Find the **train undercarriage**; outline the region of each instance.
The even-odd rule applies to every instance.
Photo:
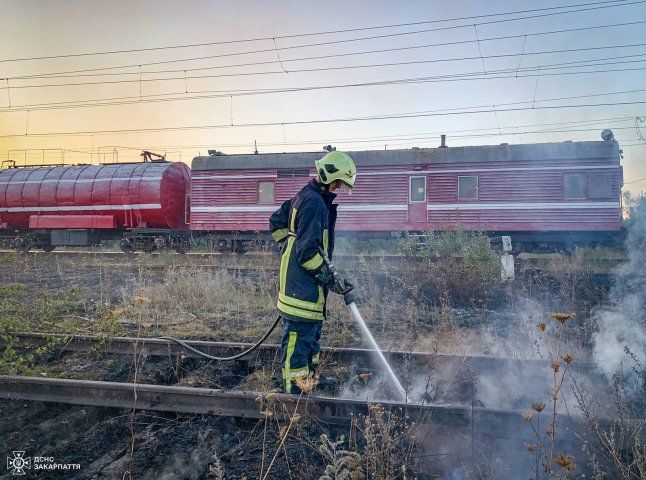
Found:
[[[125,233],[120,241],[120,248],[125,253],[132,253],[136,251],[153,252],[167,250],[173,250],[178,253],[183,254],[187,253],[193,245],[190,231],[181,231],[162,229],[135,228]]]
[[[193,245],[190,231],[186,230],[137,228],[126,231],[108,231],[97,229],[56,229],[21,231],[0,231],[0,245],[4,248],[13,249],[20,253],[26,253],[32,250],[41,250],[45,252],[51,252],[57,247],[82,247],[97,246],[111,240],[119,240],[119,246],[124,253],[133,253],[137,251],[150,252],[158,252],[166,250],[172,250],[178,253],[183,254],[189,251]]]
[[[227,253],[243,254],[249,251],[255,252],[262,251],[271,251],[278,250],[279,247],[268,232],[193,232],[195,243],[198,246],[208,251]]]

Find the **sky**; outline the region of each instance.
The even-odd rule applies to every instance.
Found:
[[[138,160],[142,149],[166,155],[168,159],[190,163],[193,157],[213,149],[228,153],[319,151],[328,144],[345,151],[439,146],[440,134],[447,134],[447,146],[599,140],[601,131],[610,127],[624,152],[624,189],[637,194],[646,189],[646,40],[646,0],[546,0],[541,2],[504,0],[372,1],[187,1],[0,0],[2,41],[0,45],[0,161],[13,160],[18,164],[126,162]]]

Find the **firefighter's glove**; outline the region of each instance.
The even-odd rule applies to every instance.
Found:
[[[343,293],[346,294],[354,290],[355,287],[353,283],[352,283],[346,279],[343,280],[345,290],[344,291]]]
[[[342,295],[346,295],[354,289],[354,285],[346,279],[342,279],[340,283],[335,282],[331,287],[330,285],[330,290],[335,293]]]
[[[333,273],[326,264],[323,264],[318,272],[315,276],[316,280],[322,285],[329,289],[333,289],[332,288],[335,283],[335,281]]]

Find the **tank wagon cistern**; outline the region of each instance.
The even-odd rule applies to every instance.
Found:
[[[146,161],[137,163],[41,167],[35,168],[25,167],[0,170],[0,239],[20,252],[26,252],[33,248],[50,251],[59,246],[86,246],[97,245],[106,240],[119,239],[123,252],[158,250],[162,248],[172,248],[181,253],[187,251],[191,245],[189,218],[190,171],[186,164],[162,161]]]

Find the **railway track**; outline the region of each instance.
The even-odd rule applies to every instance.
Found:
[[[279,419],[289,419],[296,414],[309,417],[329,424],[348,424],[355,415],[367,415],[374,402],[362,400],[322,396],[315,394],[291,395],[273,392],[265,393],[131,383],[16,376],[0,376],[0,398],[12,401],[31,401],[102,407],[191,414],[204,414],[236,418],[261,419],[266,416],[267,408],[271,408],[272,415]],[[522,411],[513,409],[496,409],[474,405],[394,402],[380,401],[379,405],[383,408],[410,419],[419,425],[434,429],[439,434],[461,435],[478,433],[480,439],[531,441],[533,434],[529,428],[523,428]],[[559,414],[559,430],[574,432],[581,430],[582,419],[575,415]],[[613,420],[600,417],[600,426],[605,427],[611,424]],[[636,424],[644,420],[630,420]]]
[[[144,354],[150,356],[165,357],[182,354],[189,358],[203,358],[173,341],[157,338],[114,337],[108,339],[91,336],[68,336],[60,334],[26,333],[13,334],[19,346],[35,348],[51,345],[53,339],[58,339],[56,350],[63,352],[85,352],[90,351],[107,354],[125,355]],[[515,369],[520,370],[539,370],[550,366],[550,359],[516,359],[488,356],[449,355],[415,351],[383,351],[384,356],[399,371],[406,369],[469,369],[470,373],[476,377]],[[376,353],[372,350],[360,348],[339,348],[323,347],[320,355],[328,361],[348,364],[352,363],[365,367],[371,365],[375,360]],[[238,354],[250,348],[254,344],[239,342],[224,342],[193,340],[183,340],[189,345],[212,356],[225,357]],[[247,357],[242,358],[270,361],[276,358],[281,349],[280,345],[265,343]],[[592,374],[596,367],[592,362],[578,361],[569,366],[572,372],[583,374]],[[0,340],[0,346],[6,345],[5,340]]]
[[[0,376],[0,398],[16,401],[33,401],[104,407],[181,413],[202,414],[240,418],[262,419],[269,403],[273,406],[272,412],[278,419],[288,419],[295,414],[311,417],[328,424],[348,424],[354,415],[368,415],[371,402],[314,395],[291,395],[279,393],[266,393],[217,390],[213,389],[142,384],[17,376]],[[378,402],[382,407],[406,416],[420,423],[431,423],[437,427],[465,429],[474,428],[497,438],[510,436],[508,425],[522,423],[521,412],[517,411],[460,405],[443,405],[413,404],[402,402]],[[573,428],[577,422],[575,418],[565,416],[560,420],[562,428]]]
[[[407,404],[427,404],[430,400],[446,403],[469,404],[475,401],[478,405],[499,408],[523,408],[535,401],[536,391],[549,392],[550,361],[538,359],[515,359],[485,356],[447,355],[422,352],[385,351],[384,355],[408,392]],[[66,337],[62,335],[27,333],[14,335],[13,347],[34,350],[44,346],[56,354],[88,352],[120,358],[132,355],[144,355],[148,358],[156,358],[168,365],[175,365],[180,356],[203,365],[208,362],[197,354],[169,340],[157,338],[114,337],[109,339],[86,336]],[[345,374],[339,378],[341,384],[339,390],[377,400],[398,399],[382,371],[374,350],[360,348],[323,348],[321,352],[322,368],[340,367]],[[274,371],[280,371],[280,345],[264,344],[235,363],[242,376],[248,375],[261,366]],[[227,357],[247,350],[252,344],[191,340],[186,340],[187,344],[212,356]],[[590,362],[576,361],[569,366],[570,375],[592,382],[599,378],[595,366]],[[533,388],[506,395],[491,395],[492,385],[513,384],[526,381]],[[361,374],[370,374],[369,384],[361,380]],[[0,347],[6,344],[0,341]]]
[[[489,357],[472,357],[430,354],[423,352],[386,352],[387,356],[399,373],[405,363],[413,370],[438,372],[444,369],[452,370],[453,379],[466,394],[461,401],[438,401],[410,398],[405,401],[369,401],[359,396],[341,398],[321,395],[316,391],[298,396],[279,393],[163,385],[138,382],[117,382],[8,375],[0,377],[0,398],[14,408],[25,409],[32,402],[115,409],[122,409],[128,412],[165,412],[183,415],[198,415],[263,421],[268,415],[284,424],[296,421],[324,425],[337,425],[344,428],[359,416],[368,416],[375,407],[391,412],[415,428],[415,437],[429,464],[446,455],[460,459],[467,459],[495,452],[523,452],[523,445],[536,443],[536,434],[522,417],[532,402],[516,408],[500,408],[484,405],[478,399],[478,386],[489,376],[495,376],[499,389],[505,389],[503,378],[515,369],[522,371],[523,379],[529,385],[548,372],[547,361],[535,360],[522,361]],[[81,352],[89,350],[119,357],[137,353],[158,357],[173,357],[183,353],[190,358],[196,355],[167,340],[120,337],[107,340],[86,336],[69,338],[56,347],[61,352]],[[558,414],[558,436],[565,442],[575,442],[585,437],[586,423],[571,409]],[[338,362],[371,363],[371,350],[353,349],[325,349],[324,354]],[[233,354],[247,348],[249,344],[200,341],[188,341],[190,345],[215,355]],[[42,346],[52,339],[52,335],[32,334],[17,335],[21,348]],[[263,345],[254,355],[256,361],[276,357],[277,345]],[[532,465],[533,457],[520,454],[509,461],[525,466]],[[599,428],[611,428],[614,420],[601,417],[598,421]],[[466,383],[454,379],[461,372],[468,372]],[[591,364],[572,365],[581,370],[592,369]],[[527,372],[542,373],[534,378]],[[636,425],[644,420],[629,420]]]
[[[390,412],[414,430],[418,450],[424,453],[420,461],[420,469],[437,468],[436,461],[443,458],[458,459],[479,458],[497,452],[521,452],[524,445],[537,441],[535,434],[523,419],[522,412],[516,410],[494,409],[470,405],[430,405],[383,402],[375,403],[359,400],[333,398],[314,395],[290,395],[275,393],[261,394],[256,392],[224,391],[211,389],[29,377],[0,376],[0,397],[26,406],[26,402],[38,402],[74,405],[84,409],[89,406],[124,410],[132,414],[136,412],[169,412],[182,415],[202,415],[263,422],[271,415],[271,421],[286,425],[297,421],[303,429],[310,425],[348,429],[353,420],[361,421],[361,415],[368,419],[375,408],[380,412]],[[558,415],[558,434],[569,442],[584,435],[585,427],[580,417],[566,415]],[[532,458],[526,455],[519,455],[508,461],[510,465],[519,464],[529,472]],[[599,421],[601,428],[611,424],[609,420]]]

